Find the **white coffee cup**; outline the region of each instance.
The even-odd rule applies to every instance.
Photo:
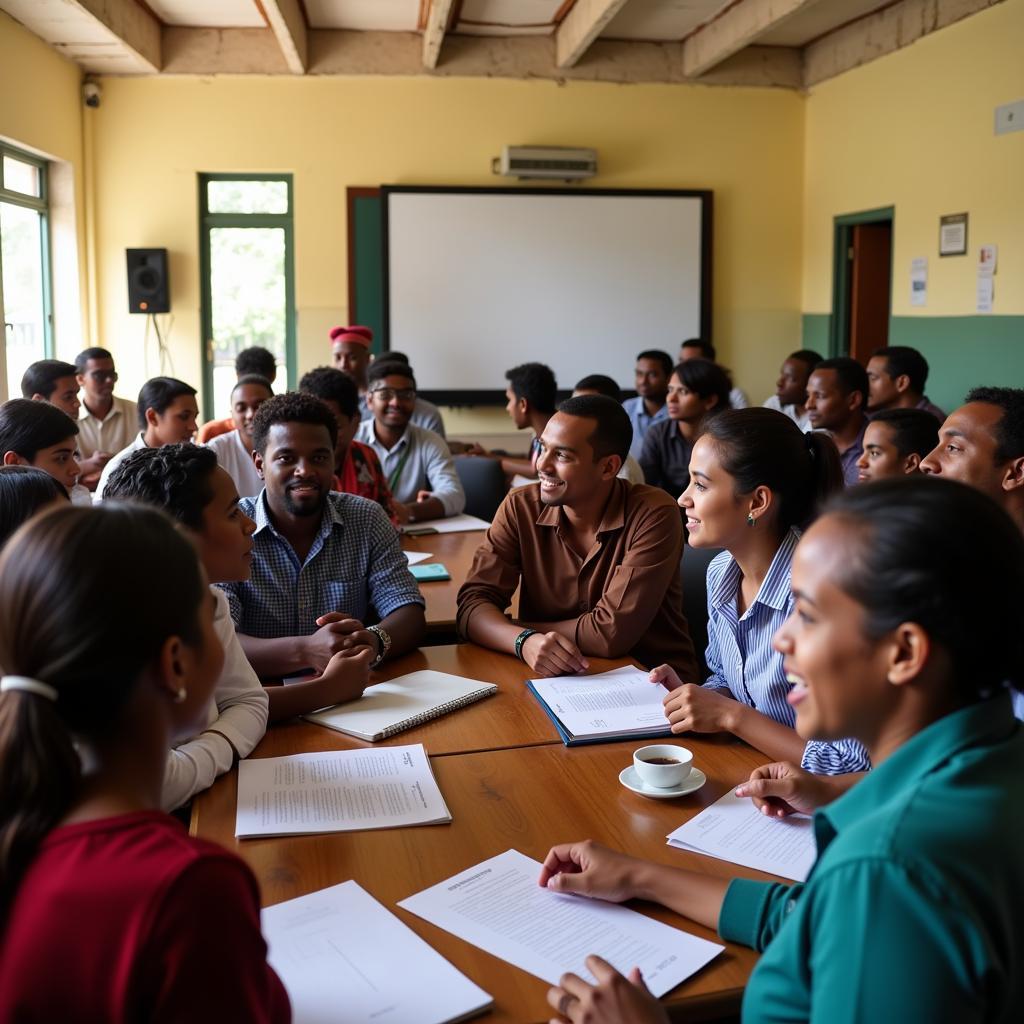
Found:
[[[645,784],[662,789],[678,788],[690,773],[693,759],[693,753],[685,747],[667,744],[656,744],[642,747],[634,752],[633,761],[636,773]]]

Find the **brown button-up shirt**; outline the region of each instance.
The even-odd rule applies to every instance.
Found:
[[[648,668],[664,663],[671,665],[684,682],[700,682],[693,647],[682,608],[680,564],[684,541],[679,511],[671,497],[660,489],[616,479],[593,546],[583,559],[566,540],[568,525],[562,508],[542,504],[537,484],[512,491],[499,509],[458,596],[458,629],[463,636],[473,611],[483,603],[507,610],[517,586],[521,586],[519,616],[524,623],[576,619],[575,644],[584,654],[603,657],[631,656]]]

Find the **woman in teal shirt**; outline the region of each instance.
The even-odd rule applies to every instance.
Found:
[[[797,731],[808,740],[854,736],[867,746],[875,770],[814,814],[818,859],[806,882],[799,885],[723,880],[637,860],[588,842],[556,846],[548,853],[540,880],[547,888],[617,901],[639,898],[656,901],[764,953],[749,982],[743,1004],[743,1022],[861,1022],[913,1020],[932,1024],[1019,1021],[1024,1012],[1024,730],[1014,717],[1006,681],[1019,689],[1024,673],[1024,539],[1007,515],[981,493],[947,481],[909,478],[861,486],[842,495],[799,542],[791,571],[796,610],[775,637],[789,676]],[[668,1019],[634,972],[628,980],[592,957],[597,987],[569,974],[548,995],[561,1016],[594,1024],[659,1022]],[[798,769],[773,765],[754,776],[788,775],[794,808],[824,801],[819,782],[809,791]],[[784,813],[778,802],[768,801],[765,812]]]

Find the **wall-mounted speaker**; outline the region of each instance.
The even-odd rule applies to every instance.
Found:
[[[169,312],[169,287],[167,267],[167,249],[127,249],[127,281],[130,313],[152,314]]]

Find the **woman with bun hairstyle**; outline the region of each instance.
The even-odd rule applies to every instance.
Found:
[[[792,565],[795,609],[774,639],[792,682],[797,731],[803,738],[830,741],[852,735],[868,749],[874,768],[851,788],[814,812],[817,859],[803,884],[727,879],[638,860],[585,841],[553,847],[546,858],[539,882],[550,890],[621,902],[635,897],[660,903],[762,953],[744,991],[743,1024],[923,1022],[930,1024],[988,1024],[1024,1020],[1024,914],[1024,801],[1024,727],[1013,715],[1011,693],[1024,687],[1024,537],[1009,516],[986,495],[955,482],[916,476],[857,486],[839,496],[801,538]],[[591,957],[597,988],[569,974],[548,992],[551,1005],[574,1024],[658,1024],[668,1019],[634,971],[629,979]],[[737,793],[785,801],[807,792],[806,776],[790,764],[783,772],[759,770]],[[796,803],[821,805],[820,794]]]
[[[789,417],[771,409],[726,410],[709,419],[691,454],[689,485],[678,501],[686,516],[689,544],[696,548],[725,548],[711,563],[707,573],[708,643],[705,659],[711,675],[703,685],[682,682],[668,665],[653,669],[651,679],[670,688],[664,707],[674,732],[731,732],[775,760],[792,760],[815,772],[830,774],[864,771],[871,767],[864,749],[852,742],[806,744],[794,730],[794,710],[786,700],[790,689],[780,654],[772,649],[772,637],[792,611],[794,600],[790,586],[791,560],[800,535],[828,496],[842,490],[843,478],[835,443],[824,433],[803,433]]]
[[[0,557],[0,944],[0,1021],[167,1021],[204,1020],[288,1021],[291,1010],[282,984],[266,961],[255,878],[239,858],[215,845],[188,837],[180,822],[158,810],[170,742],[199,729],[224,658],[212,624],[215,604],[190,543],[160,511],[117,504],[93,509],[61,507],[29,521],[13,536]]]

